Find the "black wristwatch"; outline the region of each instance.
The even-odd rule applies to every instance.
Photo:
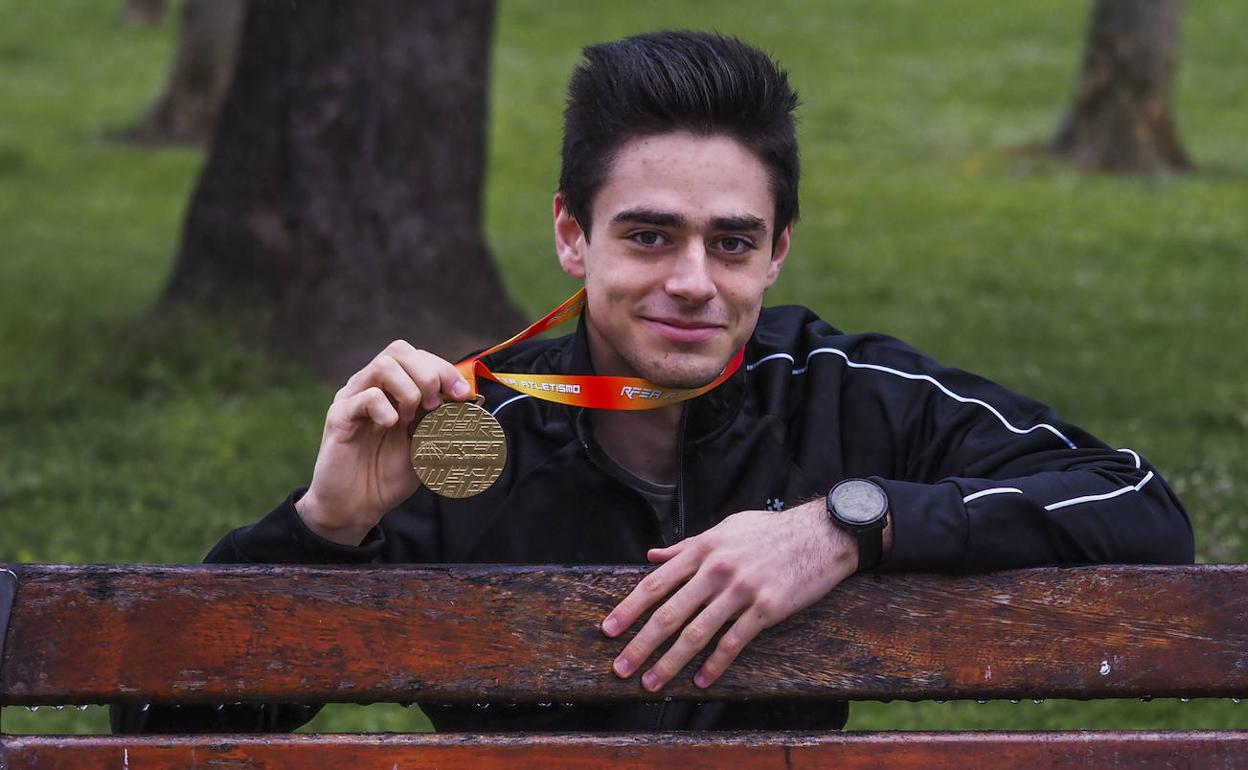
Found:
[[[871,569],[881,562],[883,554],[883,532],[888,520],[889,503],[885,491],[878,485],[866,479],[855,478],[842,481],[833,487],[827,496],[827,509],[830,519],[840,527],[854,536],[858,544],[859,558],[858,571]]]

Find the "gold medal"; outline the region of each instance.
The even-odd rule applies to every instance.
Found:
[[[449,498],[465,498],[479,494],[489,488],[501,474],[507,459],[506,438],[499,422],[480,405],[485,401],[478,395],[477,402],[447,402],[423,417],[417,426],[412,441],[411,458],[413,468],[425,486],[437,494]]]

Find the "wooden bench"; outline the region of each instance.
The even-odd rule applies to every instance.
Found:
[[[400,567],[386,568],[113,566],[0,566],[0,621],[7,625],[0,662],[0,704],[160,703],[648,700],[635,681],[619,681],[608,669],[623,642],[602,637],[597,623],[646,571],[638,568]],[[666,690],[675,698],[1001,699],[1032,698],[1234,697],[1248,693],[1248,566],[1051,568],[957,578],[921,575],[855,577],[806,612],[758,637],[718,685],[705,692],[692,687],[690,668]],[[766,733],[383,735],[0,736],[0,768],[327,768],[667,766],[960,768],[1043,767],[1248,767],[1248,731],[1126,732]]]

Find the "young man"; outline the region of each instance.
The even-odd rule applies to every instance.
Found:
[[[481,383],[485,404],[506,430],[509,461],[498,483],[477,497],[447,500],[422,487],[409,461],[415,423],[442,403],[467,401],[470,387],[453,364],[397,341],[346,382],[330,407],[312,481],[257,524],[230,533],[209,555],[210,562],[374,562],[653,563],[660,565],[602,621],[603,633],[618,636],[652,607],[657,610],[613,663],[615,673],[657,693],[721,630],[726,631],[692,679],[709,688],[758,633],[817,600],[858,569],[971,571],[1054,563],[1192,561],[1193,538],[1185,513],[1162,479],[1135,451],[1108,447],[1039,404],[965,372],[943,368],[896,340],[874,334],[844,335],[803,308],[760,308],[789,255],[797,209],[798,164],[793,115],[797,100],[784,74],[765,54],[734,39],[695,33],[660,33],[591,47],[569,86],[560,187],[553,206],[556,253],[563,271],[584,281],[587,302],[577,333],[552,341],[522,342],[486,358],[496,372],[643,377],[658,390],[700,388],[721,379],[744,348],[744,365],[702,396],[649,411],[589,410],[520,395],[495,383]],[[497,727],[555,729],[836,728],[847,718],[843,703],[595,705],[505,709],[429,708],[438,729]],[[287,707],[216,712],[229,726],[292,727],[311,713]],[[147,728],[173,727],[151,715]]]

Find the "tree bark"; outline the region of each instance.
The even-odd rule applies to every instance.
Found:
[[[366,0],[327,2],[252,2],[248,7],[237,71],[208,161],[191,202],[176,268],[161,303],[272,310],[269,339],[280,349],[335,379],[358,369],[391,340],[402,338],[452,360],[514,332],[524,319],[505,294],[481,232],[487,86],[494,0]]]
[[[1080,81],[1073,105],[1051,144],[1052,152],[1085,169],[1118,171],[1177,171],[1191,168],[1191,163],[1178,138],[1172,115],[1171,99],[1181,6],[1180,0],[1096,0],[1093,9]]]
[[[187,0],[182,11],[177,54],[167,82],[161,94],[149,108],[143,119],[129,133],[129,139],[140,144],[180,143],[207,146],[211,139],[233,75],[246,0]]]

